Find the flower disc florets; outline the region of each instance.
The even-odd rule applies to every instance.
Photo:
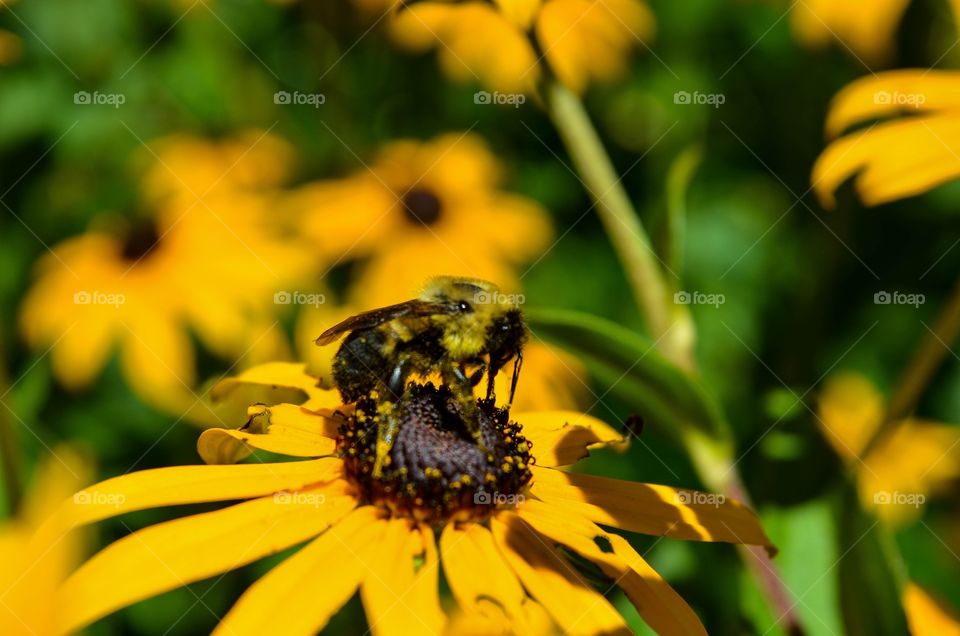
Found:
[[[348,477],[358,485],[367,500],[389,508],[394,513],[433,523],[456,519],[482,519],[498,506],[515,504],[522,500],[522,491],[531,478],[531,445],[522,434],[520,425],[509,420],[509,410],[496,407],[491,400],[478,400],[470,417],[478,417],[481,446],[469,432],[460,403],[446,386],[428,385],[412,384],[399,402],[393,403],[367,397],[357,401],[355,410],[340,427],[338,445],[343,456]],[[373,476],[378,429],[384,418],[396,418],[399,429],[381,476]]]

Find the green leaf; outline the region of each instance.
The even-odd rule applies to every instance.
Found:
[[[564,310],[526,310],[526,314],[536,337],[550,341],[578,357],[604,389],[600,394],[616,396],[646,420],[679,436],[693,429],[705,433],[715,439],[726,439],[726,425],[718,409],[695,380],[659,353],[648,338],[604,319],[584,313]]]
[[[851,636],[897,636],[909,633],[901,599],[901,591],[905,578],[902,564],[891,535],[881,523],[861,509],[854,485],[847,483],[840,501],[839,546],[840,555],[838,564],[841,607],[847,634]]]
[[[687,210],[686,205],[687,192],[691,182],[702,159],[702,149],[698,144],[684,150],[672,163],[667,177],[666,190],[666,215],[664,249],[664,258],[672,272],[677,275],[675,280],[679,281],[683,275],[684,256],[683,247],[685,243]]]

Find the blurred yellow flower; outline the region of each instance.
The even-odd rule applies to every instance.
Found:
[[[630,634],[623,617],[573,566],[569,553],[591,562],[624,591],[653,630],[668,635],[706,634],[696,614],[623,537],[599,526],[688,540],[747,543],[773,549],[755,515],[739,503],[702,493],[573,473],[565,470],[595,447],[621,441],[620,435],[598,419],[574,412],[512,414],[483,405],[478,416],[493,459],[452,429],[466,424],[456,418],[451,395],[430,385],[412,388],[397,410],[403,421],[392,454],[398,468],[372,478],[375,419],[368,417],[376,405],[338,406],[338,392],[318,388],[316,379],[287,364],[253,369],[229,381],[227,390],[249,382],[298,390],[313,408],[288,403],[251,406],[249,423],[242,429],[210,429],[201,436],[197,449],[209,464],[229,463],[257,449],[294,457],[299,461],[161,468],[116,477],[86,489],[111,505],[68,505],[80,523],[92,522],[137,510],[188,503],[241,501],[228,507],[144,528],[113,543],[85,563],[63,584],[59,598],[71,629],[78,629],[129,604],[306,543],[252,585],[222,620],[215,634],[310,634],[318,632],[358,589],[374,636],[442,633],[446,622],[437,585],[441,566],[457,605],[522,635],[542,628],[542,609],[567,634]],[[451,415],[440,421],[429,413]]]
[[[791,5],[791,24],[795,37],[806,46],[813,48],[823,48],[833,41],[838,41],[854,55],[863,59],[867,63],[883,62],[889,57],[894,47],[896,30],[910,0],[804,0]]]
[[[158,142],[156,158],[145,174],[143,192],[149,213],[125,227],[115,219],[104,229],[94,229],[56,245],[37,265],[35,281],[20,310],[20,325],[27,342],[34,347],[49,349],[54,373],[70,390],[86,387],[103,367],[114,348],[119,350],[122,367],[129,384],[149,403],[178,412],[192,402],[195,379],[193,333],[214,353],[232,362],[241,357],[277,356],[281,340],[273,317],[282,306],[274,303],[275,295],[309,276],[313,258],[303,244],[281,234],[271,216],[272,192],[253,189],[266,171],[275,170],[279,140],[265,138],[242,153],[236,139],[218,143],[181,138]]]
[[[577,409],[589,403],[587,399],[587,374],[583,366],[576,358],[565,352],[538,341],[531,341],[525,345],[522,373],[513,404],[513,408],[520,411],[536,411],[552,409]],[[313,342],[319,334],[348,317],[370,307],[354,308],[330,303],[315,307],[303,307],[299,313],[295,331],[295,341],[297,345],[297,359],[306,361],[308,372],[319,377],[325,386],[332,387],[332,362],[337,350],[336,346],[317,347]],[[495,393],[501,396],[510,394],[511,373],[502,373],[497,375],[495,382]],[[478,394],[484,391],[483,386],[477,385]]]
[[[493,280],[506,289],[515,289],[519,283],[514,270],[518,265],[535,257],[549,245],[552,229],[546,212],[532,200],[497,190],[503,169],[484,142],[473,134],[446,134],[427,142],[407,140],[393,142],[384,147],[371,166],[348,178],[310,183],[292,193],[285,202],[316,249],[336,262],[364,258],[359,274],[354,278],[348,303],[371,308],[414,297],[424,281],[435,275],[453,275]]]
[[[812,175],[814,189],[825,207],[835,206],[835,190],[849,178],[854,177],[857,191],[866,205],[876,205],[919,194],[960,176],[960,71],[917,70],[892,71],[857,80],[838,93],[831,106],[826,125],[827,134],[832,138],[854,125],[878,119],[882,121],[864,129],[855,131],[830,143],[815,163]]]
[[[62,632],[60,621],[63,617],[56,602],[57,589],[82,559],[82,533],[71,532],[72,524],[64,517],[57,514],[63,502],[78,489],[86,477],[85,467],[77,455],[65,448],[57,448],[54,457],[49,458],[39,467],[32,486],[26,494],[21,515],[11,520],[0,520],[0,591],[0,634],[9,635],[51,636]]]
[[[913,583],[908,583],[903,592],[903,602],[912,636],[960,636],[960,620],[952,609],[948,608],[940,601],[934,598],[924,589]]]
[[[820,397],[818,421],[825,437],[838,454],[857,475],[859,493],[862,504],[871,509],[881,518],[893,523],[904,523],[917,517],[927,499],[949,488],[950,482],[960,476],[960,427],[909,418],[894,424],[890,432],[877,440],[864,456],[865,451],[884,421],[885,407],[883,396],[865,377],[852,373],[843,373],[830,378]]]
[[[655,19],[646,4],[639,0],[499,0],[490,3],[473,0],[458,2],[428,0],[402,5],[393,12],[389,32],[399,44],[412,50],[421,51],[436,47],[445,73],[460,81],[479,81],[491,90],[509,93],[534,93],[538,82],[550,72],[573,91],[582,92],[590,83],[613,80],[624,72],[628,55],[633,48],[652,37]]]

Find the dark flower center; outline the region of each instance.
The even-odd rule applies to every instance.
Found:
[[[160,236],[154,223],[147,221],[138,221],[130,229],[123,244],[121,254],[123,259],[134,262],[143,258],[157,246],[160,240]]]
[[[442,214],[442,204],[439,198],[430,190],[413,188],[404,195],[402,199],[403,210],[408,220],[419,225],[431,225],[437,222]]]
[[[343,456],[348,476],[357,484],[368,501],[390,508],[394,513],[431,523],[437,523],[452,519],[483,519],[499,506],[514,505],[523,501],[522,491],[531,478],[531,444],[522,436],[520,425],[509,420],[509,412],[494,405],[492,401],[479,400],[472,416],[478,418],[483,449],[477,444],[464,422],[461,405],[446,386],[436,388],[430,383],[423,385],[413,384],[388,415],[383,415],[382,404],[368,397],[357,401],[355,412],[341,425],[338,446]],[[373,476],[378,425],[383,417],[398,418],[399,430],[380,478]]]

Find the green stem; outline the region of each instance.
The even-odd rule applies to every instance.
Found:
[[[595,202],[598,213],[623,265],[649,332],[667,358],[682,368],[695,374],[696,364],[692,353],[695,331],[690,315],[682,305],[672,305],[660,266],[644,228],[581,101],[557,81],[545,86],[546,108],[565,145],[582,180]],[[705,486],[709,489],[750,505],[748,495],[736,468],[732,441],[726,436],[716,439],[690,429],[680,435],[693,464]],[[764,549],[740,546],[741,558],[790,633],[803,633],[790,601],[790,596]]]
[[[580,100],[561,83],[553,81],[545,86],[545,102],[547,110],[569,153],[576,169],[594,202],[599,216],[623,265],[651,337],[659,343],[658,347],[675,360],[682,360],[684,368],[690,368],[689,339],[690,331],[684,328],[681,310],[671,311],[662,272],[645,230],[633,207],[608,155]]]
[[[949,352],[951,345],[960,334],[960,279],[946,304],[940,311],[932,328],[926,330],[922,341],[908,365],[901,374],[897,387],[891,400],[886,420],[888,424],[903,419],[912,413],[923,392]]]
[[[701,480],[709,491],[720,493],[747,506],[752,508],[750,497],[737,470],[732,443],[714,439],[693,429],[682,435],[682,441]],[[782,580],[777,566],[763,547],[741,544],[736,547],[741,559],[756,582],[767,598],[785,632],[794,636],[799,636],[805,633],[795,609],[796,603],[792,601],[792,596]]]

